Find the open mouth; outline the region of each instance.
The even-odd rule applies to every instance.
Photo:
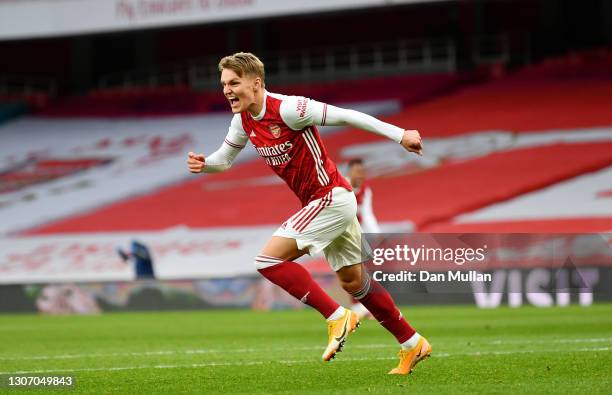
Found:
[[[232,107],[239,103],[239,99],[237,98],[228,98],[229,102]]]

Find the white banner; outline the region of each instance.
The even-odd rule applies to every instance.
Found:
[[[0,284],[15,283],[107,281],[122,281],[135,279],[134,263],[122,261],[117,252],[117,246],[128,251],[131,240],[136,240],[146,245],[151,252],[156,278],[163,279],[180,279],[230,277],[240,275],[256,274],[254,266],[254,258],[276,228],[275,226],[250,227],[214,229],[212,228],[196,230],[182,227],[158,232],[123,232],[57,235],[7,238],[0,239]]]
[[[440,0],[240,0],[24,0],[16,1],[0,1],[0,39],[15,39],[101,32],[167,26],[258,18],[294,14],[320,12],[397,4]]]
[[[125,262],[120,258],[117,248],[130,253],[132,241],[137,241],[149,248],[156,279],[186,279],[226,278],[240,276],[257,275],[253,261],[279,225],[270,225],[195,229],[181,226],[159,231],[143,231],[61,234],[0,238],[0,284],[62,283],[69,282],[126,281],[136,279],[135,262],[131,259]],[[406,232],[411,230],[411,224],[404,222],[390,222],[380,224],[384,232]],[[298,261],[303,264],[323,259],[322,253],[311,257],[307,254]]]

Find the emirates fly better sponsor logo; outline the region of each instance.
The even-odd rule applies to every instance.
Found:
[[[291,158],[288,152],[293,146],[291,142],[287,141],[273,146],[259,146],[255,147],[260,156],[262,156],[267,164],[271,166],[277,166],[285,164],[291,160]]]

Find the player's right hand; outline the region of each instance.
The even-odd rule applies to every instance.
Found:
[[[189,152],[188,155],[187,164],[190,172],[195,173],[201,173],[205,165],[205,159],[203,154],[197,154],[193,152]]]

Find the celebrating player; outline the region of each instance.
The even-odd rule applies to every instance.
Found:
[[[386,329],[393,334],[401,346],[399,364],[389,374],[408,374],[416,364],[431,354],[431,345],[408,324],[386,290],[369,276],[361,262],[361,229],[357,219],[357,203],[351,187],[329,157],[317,130],[316,125],[349,125],[390,138],[410,152],[422,154],[421,138],[417,130],[404,130],[362,113],[325,104],[305,97],[280,95],[266,91],[264,65],[255,55],[248,53],[238,53],[221,59],[219,66],[223,91],[234,114],[226,138],[218,150],[207,156],[190,152],[187,161],[191,173],[213,173],[227,170],[249,139],[263,159],[288,185],[301,201],[302,208],[284,222],[276,231],[255,260],[256,269],[266,278],[296,298],[316,309],[328,321],[328,344],[322,356],[323,361],[329,361],[341,350],[350,332],[354,332],[360,323],[357,314],[339,305],[315,282],[307,270],[293,261],[306,253],[313,254],[323,251],[345,290],[361,302]]]

